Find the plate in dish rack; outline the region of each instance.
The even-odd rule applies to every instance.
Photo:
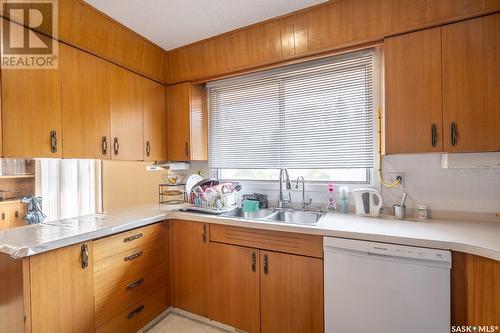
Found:
[[[187,178],[185,188],[187,193],[189,194],[191,191],[194,185],[204,179],[199,175],[197,174],[192,174]]]

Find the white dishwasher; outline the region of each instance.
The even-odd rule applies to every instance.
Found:
[[[450,283],[451,253],[448,251],[338,238],[324,237],[325,333],[360,333],[364,332],[383,333],[450,333]]]

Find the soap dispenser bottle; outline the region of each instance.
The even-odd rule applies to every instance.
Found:
[[[334,196],[334,186],[333,184],[329,184],[328,187],[328,196],[326,205],[327,211],[335,211],[336,209],[336,204]]]

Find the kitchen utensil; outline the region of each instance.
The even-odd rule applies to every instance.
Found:
[[[374,189],[366,188],[356,189],[352,191],[353,193],[356,209],[356,214],[360,216],[365,216],[378,217],[381,208],[383,204],[383,200],[379,192]]]
[[[393,205],[393,211],[394,215],[396,218],[401,220],[405,218],[406,212],[406,206],[402,205]]]

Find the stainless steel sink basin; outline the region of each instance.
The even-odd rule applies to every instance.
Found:
[[[250,219],[262,219],[274,213],[274,210],[270,209],[260,209],[259,211],[251,212],[244,212],[242,208],[238,208],[227,213],[223,213],[222,216],[227,217],[245,218]]]
[[[313,225],[317,223],[324,215],[324,213],[307,211],[291,210],[284,210],[282,211],[277,211],[273,214],[265,218],[266,220],[271,221],[299,224]]]
[[[325,214],[320,212],[293,210],[266,209],[262,209],[258,211],[254,212],[245,212],[240,208],[231,211],[223,214],[220,216],[248,219],[255,219],[264,221],[285,223],[309,225],[316,225],[319,221]]]

